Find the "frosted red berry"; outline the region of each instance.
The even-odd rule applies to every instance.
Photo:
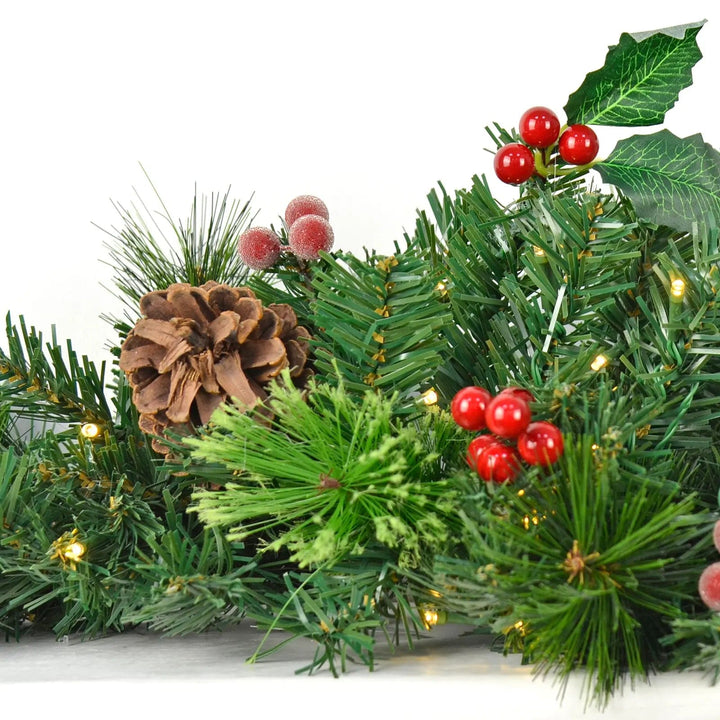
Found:
[[[485,428],[485,419],[486,409],[492,398],[491,394],[482,387],[468,386],[457,392],[451,403],[451,413],[456,423],[465,430],[476,431]]]
[[[477,471],[478,461],[480,455],[485,449],[494,444],[499,444],[498,440],[495,436],[488,434],[476,436],[469,444],[466,455],[466,460],[468,464],[473,470]]]
[[[494,160],[494,169],[497,176],[500,180],[508,184],[519,184],[528,180],[533,174],[535,170],[535,163],[532,151],[525,145],[518,143],[511,143],[504,146],[497,151]]]
[[[715,546],[720,553],[720,520],[718,520],[714,527],[713,534],[713,538]]]
[[[527,390],[522,387],[509,387],[502,390],[499,395],[509,394],[514,396],[519,397],[529,404],[535,401],[535,397]]]
[[[505,483],[513,482],[520,470],[519,459],[513,448],[498,442],[487,446],[479,455],[477,462],[477,471],[479,476],[487,482]]]
[[[576,165],[583,165],[591,162],[597,156],[599,149],[599,142],[596,134],[588,125],[577,124],[571,126],[561,135],[558,148],[561,157],[568,163]]]
[[[332,248],[334,241],[334,234],[332,228],[326,219],[318,215],[305,215],[296,219],[290,228],[288,235],[289,247],[297,257],[306,260],[317,259],[320,251],[328,252]]]
[[[708,608],[716,612],[720,611],[720,562],[716,562],[707,567],[700,576],[698,587],[700,597]]]
[[[557,141],[560,131],[560,122],[556,114],[546,107],[537,106],[527,110],[521,117],[519,124],[519,133],[524,142],[535,148],[548,148]]]
[[[274,265],[280,255],[280,242],[278,236],[271,230],[264,227],[252,227],[243,233],[238,240],[238,252],[242,261],[251,268],[257,270],[266,269]]]
[[[528,428],[531,418],[531,412],[527,402],[520,397],[510,394],[500,393],[488,405],[485,418],[487,426],[493,433],[505,438],[515,438]]]
[[[325,220],[329,220],[329,212],[327,207],[321,199],[315,196],[309,195],[302,195],[293,199],[288,205],[285,211],[285,222],[288,229],[291,228],[295,221],[302,216],[311,215],[317,215],[324,218]]]
[[[564,451],[564,444],[562,434],[558,427],[547,421],[537,421],[529,424],[525,431],[520,434],[517,441],[517,447],[520,455],[525,462],[532,465],[547,465],[555,463]]]

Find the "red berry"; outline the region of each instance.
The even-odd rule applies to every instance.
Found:
[[[519,184],[525,182],[532,176],[535,171],[535,163],[532,151],[527,147],[519,143],[512,143],[506,145],[499,149],[494,158],[494,167],[497,177],[502,181],[509,184]]]
[[[300,217],[307,215],[317,215],[322,217],[326,220],[329,220],[329,212],[327,207],[323,201],[319,198],[311,195],[302,195],[293,199],[288,205],[285,211],[285,222],[288,229],[291,228],[295,221]]]
[[[488,428],[497,435],[507,438],[515,438],[526,429],[531,419],[531,411],[526,401],[514,395],[501,393],[492,400],[486,410],[486,423]]]
[[[477,471],[480,477],[487,482],[495,482],[499,483],[512,482],[517,475],[520,469],[519,459],[513,449],[498,442],[490,445],[481,452],[477,460]]]
[[[546,107],[538,106],[529,109],[522,116],[519,123],[519,133],[524,142],[533,147],[540,148],[546,148],[554,144],[558,139],[560,128],[560,122],[556,114]]]
[[[332,248],[334,241],[334,234],[332,228],[326,219],[318,215],[304,215],[296,220],[290,228],[288,235],[288,241],[290,248],[295,255],[302,259],[317,259],[320,251],[328,251]]]
[[[451,413],[456,423],[465,430],[477,431],[485,428],[485,419],[486,409],[492,398],[491,394],[482,387],[468,386],[457,392],[451,403]]]
[[[707,567],[700,576],[698,587],[700,596],[703,602],[713,611],[720,611],[720,562],[716,562]]]
[[[578,165],[583,165],[588,163],[595,159],[599,150],[599,142],[596,134],[590,127],[581,124],[577,124],[569,127],[562,135],[559,142],[559,152],[562,159],[571,164]]]
[[[720,520],[718,520],[714,527],[713,534],[713,538],[715,546],[720,553]]]
[[[525,431],[518,438],[517,445],[520,456],[530,465],[548,465],[554,463],[563,454],[564,448],[563,438],[559,429],[554,424],[544,421],[531,422]]]
[[[518,397],[522,399],[529,404],[535,401],[535,397],[527,390],[523,388],[519,387],[509,387],[502,390],[499,395],[509,394]]]
[[[477,471],[478,460],[481,453],[488,447],[494,444],[500,444],[498,440],[494,435],[486,434],[475,437],[470,443],[466,455],[466,460],[468,464],[472,469]]]
[[[280,240],[272,230],[262,227],[253,227],[244,232],[238,240],[238,252],[242,261],[252,269],[261,270],[273,266],[280,255]]]

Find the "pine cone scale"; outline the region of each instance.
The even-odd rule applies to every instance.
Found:
[[[162,433],[169,428],[185,433],[193,431],[193,427],[208,422],[214,410],[222,403],[231,399],[246,408],[251,408],[268,396],[263,387],[284,369],[291,366],[294,385],[303,388],[313,373],[306,368],[310,333],[297,325],[296,315],[290,307],[279,304],[266,309],[249,288],[235,288],[211,282],[199,287],[182,284],[172,285],[166,290],[147,293],[139,303],[146,316],[139,320],[129,334],[121,349],[120,368],[125,371],[133,391],[133,401],[140,413],[140,426],[143,431],[154,434],[153,448],[166,454],[169,450],[161,441]]]

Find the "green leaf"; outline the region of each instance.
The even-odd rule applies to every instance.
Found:
[[[632,200],[639,216],[659,225],[666,225],[682,231],[690,231],[694,222],[702,222],[708,213],[713,213],[716,219],[720,219],[720,153],[705,142],[700,134],[681,139],[664,129],[651,135],[635,136],[620,141],[606,160],[595,165],[603,180],[616,186]]]
[[[610,47],[603,67],[587,75],[583,83],[569,98],[565,108],[568,124],[578,123],[613,126],[646,126],[662,123],[666,112],[674,105],[680,91],[692,83],[691,69],[702,56],[696,42],[696,37],[704,21],[648,32],[633,34],[623,33],[618,44]]]

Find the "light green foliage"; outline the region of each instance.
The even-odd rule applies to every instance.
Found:
[[[643,126],[661,123],[667,111],[674,105],[680,91],[692,83],[691,69],[702,56],[695,39],[705,21],[639,34],[623,33],[618,44],[610,48],[602,68],[587,75],[580,88],[571,95],[565,107],[568,124],[582,123],[592,125],[631,126]]]
[[[440,463],[457,442],[457,432],[447,432],[451,421],[445,415],[428,412],[424,418],[406,423],[395,419],[395,398],[368,391],[360,400],[349,394],[342,383],[335,387],[323,383],[312,387],[307,398],[286,381],[274,385],[266,407],[272,414],[271,422],[262,422],[265,410],[245,414],[232,406],[221,407],[213,417],[213,426],[198,439],[187,439],[195,458],[224,465],[229,472],[224,490],[198,492],[193,496],[201,519],[209,525],[227,527],[230,539],[242,539],[260,533],[269,533],[267,549],[277,551],[286,546],[300,566],[315,565],[330,566],[345,556],[362,553],[375,540],[397,551],[399,565],[416,566],[422,554],[445,543],[453,520],[453,498],[441,476]],[[439,426],[445,443],[437,450],[433,447],[435,426]]]

